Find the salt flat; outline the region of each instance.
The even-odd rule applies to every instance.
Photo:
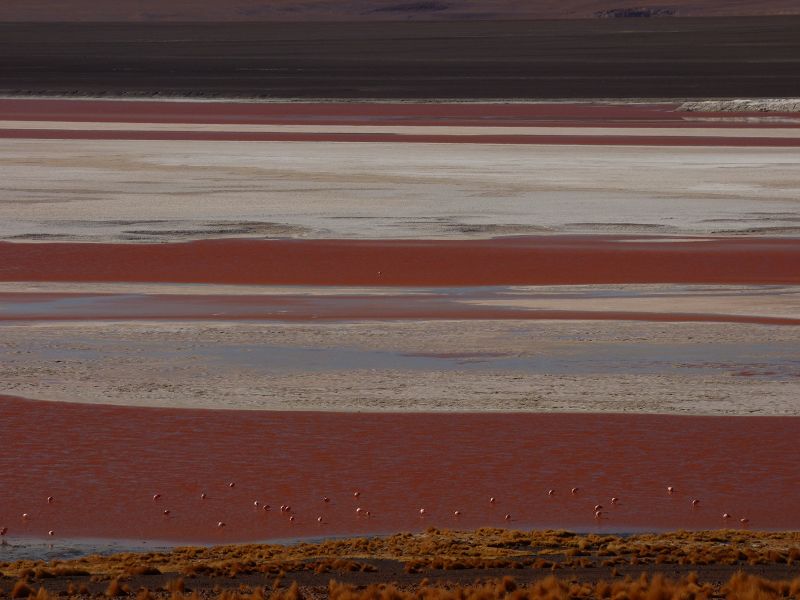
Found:
[[[769,148],[468,144],[308,142],[261,142],[2,139],[0,149],[0,239],[28,240],[45,239],[108,241],[172,241],[210,237],[464,238],[539,232],[712,234],[717,233],[796,235],[800,230],[800,155],[795,148]]]
[[[0,393],[38,399],[91,403],[188,408],[394,412],[417,411],[633,412],[642,413],[732,415],[799,415],[800,374],[796,327],[714,323],[662,323],[603,321],[476,321],[321,323],[298,324],[207,322],[176,323],[160,322],[82,322],[5,325],[0,328]]]

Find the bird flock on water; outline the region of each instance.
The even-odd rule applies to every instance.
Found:
[[[289,504],[279,506],[280,513],[286,516],[289,523],[295,523],[296,515]],[[593,506],[593,515],[596,520],[601,520],[607,518],[607,512],[601,503]],[[370,511],[361,506],[356,506],[355,511],[356,516],[367,518],[373,516]],[[254,508],[266,511],[272,511],[272,506],[255,499],[253,503]],[[720,516],[724,522],[731,522],[735,519],[731,513],[725,512]],[[161,503],[163,499],[162,493],[154,493],[151,500],[155,503]],[[428,512],[425,507],[419,507],[418,514],[421,519],[428,517]],[[25,523],[32,519],[32,513],[25,512],[21,514],[21,520]],[[9,533],[9,527],[3,524],[0,528],[0,537],[5,536]],[[748,518],[743,516],[737,519],[742,526],[747,526],[750,522]],[[690,504],[693,509],[700,505],[700,499],[692,497]],[[321,525],[326,523],[324,514],[317,514],[316,521]],[[671,496],[677,492],[673,486],[666,486],[666,493]],[[172,516],[172,511],[168,508],[162,508],[161,513],[166,517]],[[570,494],[576,496],[581,492],[579,487],[571,487]],[[331,503],[331,498],[324,495],[321,499],[323,506]],[[454,510],[451,515],[457,519],[463,515],[462,510]],[[615,496],[610,498],[610,505],[617,505],[621,499]],[[217,528],[221,529],[227,526],[224,521],[220,520],[215,523]],[[496,505],[497,497],[488,497],[488,505]],[[358,501],[362,493],[357,490],[353,492],[353,499]],[[46,502],[49,506],[55,502],[54,496],[47,496]],[[556,490],[551,488],[546,493],[548,497],[556,496]],[[209,498],[208,493],[204,491],[200,493],[200,500],[205,500]],[[512,515],[507,512],[504,516],[504,521],[512,521]],[[49,537],[53,537],[57,534],[53,528],[47,531]],[[228,482],[227,487],[232,489],[236,486],[235,482]]]

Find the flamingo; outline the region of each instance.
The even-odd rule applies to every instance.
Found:
[[[326,496],[322,498],[323,502],[328,503],[330,502],[330,498]]]
[[[168,516],[169,516],[171,511],[169,509],[165,509],[163,512],[163,515]]]
[[[555,490],[553,489],[549,489],[547,493],[549,497],[550,496],[553,496],[555,494]]]
[[[159,493],[155,493],[152,498],[154,502],[158,501],[161,497],[162,495]]]
[[[611,499],[611,503],[614,504],[618,503],[619,499],[618,497],[612,497]]]
[[[728,519],[732,518],[732,516],[728,513],[723,513],[722,518],[727,520]]]
[[[355,491],[353,494],[354,498],[359,498],[360,494],[360,492],[359,491]]]
[[[321,524],[323,521],[323,520],[322,516],[318,516],[317,518],[317,522]]]
[[[578,487],[575,487],[571,488],[571,492],[574,496],[575,495],[578,493],[579,489]]]
[[[594,513],[594,514],[595,519],[601,519],[602,517],[602,513],[600,510],[596,510]]]
[[[260,506],[260,502],[257,500],[256,499],[253,503],[254,507],[257,508]]]
[[[595,505],[594,510],[596,512],[598,512],[602,510],[603,506],[599,504],[597,505]]]
[[[749,523],[749,519],[745,517],[741,518],[739,520],[741,524],[746,525]]]
[[[48,535],[52,537],[53,535],[54,537],[54,530],[49,530],[48,533]]]
[[[223,528],[227,525],[224,522],[220,521],[217,523],[217,527],[219,528]]]
[[[360,515],[363,511],[364,510],[360,507],[357,507],[356,509],[356,513]]]
[[[459,510],[455,510],[454,512],[454,516],[457,517],[458,517],[462,514],[461,513]]]
[[[207,494],[204,492],[202,492],[200,496],[201,499],[205,499],[207,498]]]
[[[271,509],[270,505],[266,504],[263,506],[263,510],[265,511],[269,511]]]
[[[692,502],[692,506],[694,507],[698,505],[699,505],[700,501],[699,499],[693,499]]]
[[[289,519],[290,522],[294,522],[295,521],[295,517],[294,516],[290,516]]]
[[[371,512],[369,511],[365,511],[365,516],[369,518],[370,516],[371,518]]]
[[[0,536],[4,536],[7,534],[8,530],[8,528],[4,526],[0,528]]]
[[[496,501],[495,497],[490,497],[489,502],[491,504],[495,504],[496,502]]]
[[[504,517],[504,518],[506,521],[510,521],[511,520],[511,516],[510,514],[506,514]]]
[[[22,519],[24,520],[28,520],[30,517],[31,516],[27,513],[23,513],[22,515]]]
[[[52,504],[54,501],[54,497],[52,496],[48,496],[47,498],[47,502],[48,504]]]
[[[426,513],[425,509],[424,508],[420,508],[419,511],[420,516],[424,516]]]
[[[667,492],[670,494],[671,494],[675,491],[674,490],[673,486],[668,486],[667,488]]]
[[[235,486],[235,482],[229,482],[228,485],[229,488],[234,488]]]

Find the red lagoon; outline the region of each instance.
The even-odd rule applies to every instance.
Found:
[[[214,411],[141,408],[43,402],[3,396],[0,401],[3,441],[0,451],[0,525],[9,527],[9,537],[44,537],[52,529],[56,538],[90,537],[185,542],[224,542],[422,530],[429,526],[460,528],[502,526],[616,532],[648,530],[737,527],[743,517],[756,529],[800,529],[800,467],[795,459],[800,419],[789,417],[742,418],[607,414],[412,414]],[[596,504],[605,506],[601,520],[594,517]],[[291,513],[281,512],[280,505],[291,506]]]
[[[762,137],[689,136],[587,135],[450,135],[444,134],[348,133],[217,132],[116,130],[112,131],[93,130],[39,129],[0,129],[0,139],[81,140],[125,140],[156,141],[181,140],[204,141],[297,142],[424,143],[461,144],[597,145],[602,146],[644,146],[755,147],[800,147],[800,138]]]
[[[678,103],[634,104],[571,103],[515,103],[379,102],[265,102],[193,101],[58,99],[37,98],[17,99],[0,99],[0,119],[19,121],[123,122],[132,123],[268,124],[365,125],[383,124],[427,126],[525,126],[660,127],[705,128],[728,127],[733,123],[742,128],[763,128],[797,126],[797,113],[725,112],[688,113],[676,110]]]
[[[800,284],[800,238],[735,238],[685,239],[566,235],[497,238],[486,240],[258,240],[229,239],[167,244],[31,243],[0,243],[0,281],[147,282],[300,285],[444,286],[634,283]]]

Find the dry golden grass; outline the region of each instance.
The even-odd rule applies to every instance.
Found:
[[[32,580],[58,576],[90,575],[96,578],[125,580],[138,575],[172,573],[190,577],[201,575],[234,577],[239,574],[262,573],[275,575],[300,571],[327,573],[375,570],[365,559],[391,559],[405,563],[407,571],[503,568],[545,568],[673,564],[687,565],[800,564],[800,532],[748,532],[732,530],[707,532],[683,532],[621,536],[589,534],[579,535],[565,531],[518,531],[486,528],[468,532],[431,529],[419,534],[403,533],[384,537],[331,540],[313,544],[301,543],[290,545],[235,545],[211,547],[181,547],[165,553],[123,553],[105,557],[94,555],[67,561],[22,561],[0,564],[0,570],[8,576]]]
[[[510,577],[466,586],[432,585],[425,581],[416,586],[401,588],[392,584],[381,584],[359,587],[330,580],[326,595],[329,600],[597,600],[605,599],[622,600],[697,600],[723,598],[730,600],[765,600],[800,597],[800,577],[790,581],[773,581],[739,572],[721,585],[700,582],[694,573],[675,581],[658,574],[651,576],[643,574],[638,578],[613,581],[577,582],[560,579],[552,575],[526,585],[519,585]],[[211,593],[194,591],[187,594],[182,582],[171,585],[165,590],[153,591],[141,589],[135,594],[114,579],[106,592],[105,597],[134,597],[138,600],[261,600],[304,600],[307,596],[295,581],[287,588],[253,589],[243,585],[238,589],[222,590]],[[15,587],[11,597],[35,600],[55,600],[59,598],[86,598],[86,594],[70,592],[56,596],[41,587],[35,590],[20,582]]]

